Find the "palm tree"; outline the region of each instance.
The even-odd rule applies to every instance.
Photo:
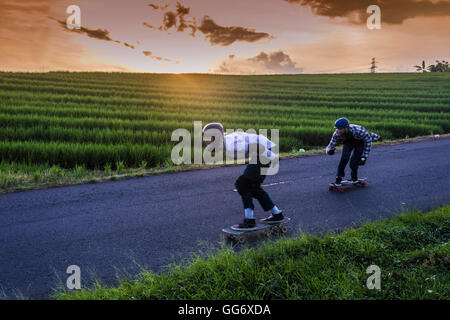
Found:
[[[425,61],[422,61],[422,65],[420,66],[417,65],[413,67],[416,67],[417,71],[421,71],[425,73],[426,71],[427,73],[427,69],[425,65]]]

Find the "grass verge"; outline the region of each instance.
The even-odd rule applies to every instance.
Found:
[[[403,214],[377,222],[368,222],[356,229],[349,229],[339,234],[329,234],[322,237],[305,235],[295,238],[285,238],[275,241],[268,241],[255,248],[245,248],[236,253],[231,247],[224,244],[220,250],[202,255],[194,255],[184,263],[171,265],[167,272],[157,274],[150,271],[143,271],[133,279],[121,279],[116,287],[102,285],[98,282],[91,288],[73,292],[61,291],[53,298],[62,299],[256,299],[445,299],[450,299],[450,279],[448,271],[450,267],[450,247],[449,243],[450,227],[450,204],[427,213],[416,212]],[[381,271],[381,290],[367,288],[367,280],[370,275],[365,272],[370,265],[377,265]]]
[[[3,161],[0,164],[0,194],[36,189],[42,189],[54,187],[78,184],[103,182],[104,181],[141,177],[153,175],[203,169],[207,169],[220,166],[206,165],[183,165],[177,166],[168,161],[163,166],[151,168],[147,168],[146,164],[143,162],[140,168],[128,168],[118,163],[115,170],[107,167],[102,170],[91,170],[87,169],[83,166],[77,166],[72,169],[68,169],[62,168],[56,165],[51,166],[40,164],[12,163]],[[280,158],[283,159],[323,154],[324,147],[315,147],[302,152],[295,150],[280,154]],[[381,143],[374,143],[372,147],[422,141],[434,139],[434,136],[419,137],[388,141]],[[450,134],[440,135],[440,139],[445,139],[450,138]]]

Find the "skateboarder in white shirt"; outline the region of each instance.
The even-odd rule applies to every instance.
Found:
[[[250,161],[243,173],[235,182],[235,187],[242,198],[244,209],[245,217],[242,223],[232,226],[233,230],[251,230],[256,227],[256,220],[254,217],[254,209],[253,198],[257,199],[265,211],[272,211],[269,217],[260,220],[261,223],[277,223],[284,220],[283,213],[274,203],[266,191],[260,187],[266,176],[262,174],[261,169],[270,167],[270,162],[276,159],[277,155],[270,149],[276,145],[263,135],[251,134],[243,132],[236,132],[229,134],[224,134],[223,126],[219,123],[209,123],[203,129],[203,133],[211,129],[216,129],[222,134],[224,151],[229,155],[236,159],[238,154],[243,154],[245,158],[250,157]],[[212,139],[206,142],[207,146],[215,140]]]

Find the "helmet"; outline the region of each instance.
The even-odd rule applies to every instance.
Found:
[[[205,126],[203,129],[203,135],[207,130],[211,129],[215,129],[219,130],[223,135],[224,130],[222,124],[220,123],[210,123],[206,125]]]
[[[349,126],[349,120],[346,118],[338,118],[340,119],[336,120],[335,124],[335,128],[338,129],[343,129]]]

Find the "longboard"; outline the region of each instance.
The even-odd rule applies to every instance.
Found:
[[[256,227],[249,230],[235,230],[230,227],[232,226],[222,229],[225,234],[229,240],[240,243],[244,243],[247,237],[251,236],[255,236],[261,234],[268,236],[275,233],[281,233],[283,234],[287,232],[287,228],[286,224],[292,219],[286,217],[279,222],[270,224],[265,224],[258,222],[256,223]]]
[[[368,186],[367,179],[365,178],[361,178],[356,181],[346,180],[344,180],[342,181],[340,186],[335,183],[330,183],[327,190],[334,191],[344,192],[345,188],[350,186],[359,187],[366,187]]]

